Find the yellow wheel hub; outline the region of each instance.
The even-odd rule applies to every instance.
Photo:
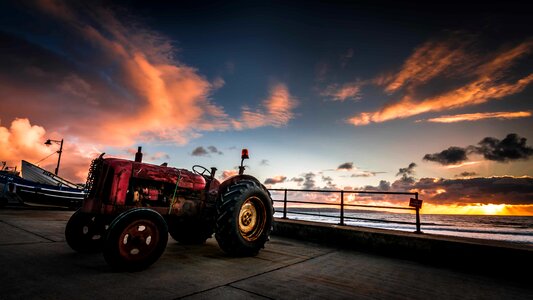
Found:
[[[240,209],[238,221],[239,230],[243,238],[249,241],[254,241],[260,236],[263,231],[266,220],[266,211],[263,202],[259,198],[255,197],[250,197],[244,201]]]

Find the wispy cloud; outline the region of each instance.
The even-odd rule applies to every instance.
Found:
[[[384,85],[384,90],[388,93],[393,93],[404,87],[415,87],[423,84],[434,78],[450,71],[450,67],[455,66],[459,63],[463,64],[468,61],[469,56],[465,50],[466,45],[454,39],[455,40],[437,41],[429,41],[414,50],[413,54],[405,61],[400,71],[395,74],[387,75],[383,75],[374,81],[380,85]]]
[[[352,100],[356,101],[361,99],[361,89],[362,83],[358,82],[348,83],[343,85],[333,84],[329,85],[321,94],[322,96],[330,98],[335,101],[341,101]]]
[[[315,81],[319,82],[323,82],[326,81],[328,73],[330,68],[329,64],[328,64],[324,62],[319,62],[321,63],[317,63],[315,67]]]
[[[290,120],[294,118],[293,110],[297,105],[297,101],[290,93],[286,85],[281,83],[271,86],[269,97],[264,100],[261,107],[253,110],[248,107],[243,108],[241,119],[235,119],[231,121],[234,128],[238,129],[255,128],[265,126],[281,127],[287,125]]]
[[[354,49],[352,48],[348,48],[345,53],[343,53],[340,57],[340,63],[342,68],[344,68],[348,65],[349,61],[353,58],[354,54]]]
[[[406,118],[428,112],[442,111],[481,104],[492,100],[501,99],[507,96],[519,93],[533,81],[533,74],[528,74],[513,80],[508,79],[507,72],[521,59],[530,54],[533,47],[533,41],[522,42],[514,47],[499,51],[489,56],[474,56],[467,54],[470,44],[466,42],[457,42],[456,38],[436,42],[430,41],[420,47],[408,58],[399,72],[391,75],[384,75],[375,79],[374,83],[383,86],[386,93],[393,93],[402,92],[404,96],[400,96],[399,100],[388,103],[376,111],[359,113],[346,121],[356,126],[367,125],[374,122],[383,122],[396,119]],[[424,97],[419,96],[419,87],[426,86],[435,80],[447,78],[460,79],[464,83],[449,88],[445,91],[432,96]]]
[[[363,177],[364,178],[369,177],[373,177],[377,175],[378,174],[387,173],[385,172],[367,171],[360,171],[362,172],[355,173],[350,176],[355,178],[359,177]]]
[[[449,115],[417,121],[418,122],[424,121],[438,123],[451,123],[467,121],[475,121],[487,119],[511,119],[531,117],[532,113],[528,111],[519,111],[517,112],[499,112],[477,113],[467,114]]]

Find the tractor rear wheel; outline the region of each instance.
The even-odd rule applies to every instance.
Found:
[[[259,184],[253,181],[247,180],[243,180],[229,186],[217,203],[217,213],[216,232],[215,236],[221,248],[228,254],[238,256],[255,256],[268,240],[272,228],[273,212],[272,201],[267,191]]]
[[[157,261],[163,253],[166,247],[168,239],[168,230],[166,222],[160,214],[153,210],[145,208],[134,208],[122,213],[113,220],[108,229],[104,244],[103,254],[106,261],[112,268],[120,270],[133,271],[139,271],[145,269]]]
[[[106,223],[102,217],[83,212],[78,209],[71,217],[68,222],[65,229],[65,238],[69,246],[75,251],[83,253],[89,253],[101,251],[102,247],[102,243],[106,228]]]

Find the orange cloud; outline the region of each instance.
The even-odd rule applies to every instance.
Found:
[[[416,86],[425,83],[431,79],[441,75],[452,66],[461,63],[467,62],[468,55],[464,48],[465,46],[456,41],[430,41],[417,48],[411,56],[407,59],[398,73],[376,79],[381,85],[385,85],[385,92],[392,93],[407,85],[412,86]]]
[[[67,126],[61,131],[83,139],[112,146],[129,146],[136,140],[147,140],[154,139],[182,143],[198,135],[197,130],[215,129],[209,127],[212,120],[226,117],[219,107],[210,102],[209,97],[215,89],[223,86],[223,79],[217,78],[212,84],[195,69],[180,63],[173,58],[174,50],[170,39],[144,27],[125,15],[118,19],[112,10],[95,5],[89,5],[81,10],[78,4],[51,0],[41,0],[36,2],[37,8],[64,26],[66,34],[74,36],[69,42],[84,45],[91,48],[90,57],[99,73],[112,69],[112,74],[104,82],[101,76],[78,72],[69,66],[72,71],[60,76],[64,78],[58,83],[48,83],[52,88],[56,87],[56,97],[64,101],[56,113]],[[73,111],[79,112],[76,120],[68,120]],[[41,103],[49,103],[50,99],[44,99],[40,96]],[[21,82],[18,90],[23,90],[26,83]],[[61,110],[68,110],[69,114],[61,114]],[[35,119],[36,115],[29,115],[30,119]],[[15,91],[12,96],[20,93]]]
[[[362,83],[358,82],[354,82],[352,83],[348,83],[341,86],[334,84],[328,86],[321,94],[323,96],[332,98],[335,101],[344,101],[349,99],[353,100],[357,100],[361,99],[361,91],[360,91]]]
[[[224,170],[220,177],[222,179],[220,180],[225,180],[230,177],[238,175],[238,172],[239,171],[231,169],[233,170]]]
[[[77,3],[50,0],[35,1],[37,9],[54,20],[63,32],[66,44],[75,44],[70,49],[88,48],[82,54],[70,50],[58,54],[14,36],[7,39],[15,44],[11,49],[24,49],[25,53],[11,53],[3,59],[10,63],[0,71],[0,81],[4,83],[0,96],[4,100],[3,118],[8,120],[23,117],[43,125],[50,130],[59,132],[70,140],[75,139],[80,142],[119,147],[129,146],[135,142],[155,140],[181,144],[199,136],[204,131],[243,129],[269,126],[282,127],[295,117],[292,111],[296,104],[286,85],[279,83],[271,88],[270,95],[257,110],[243,109],[241,118],[233,118],[226,113],[223,107],[213,102],[212,93],[225,85],[224,79],[218,78],[210,81],[197,70],[176,60],[174,55],[176,51],[170,39],[145,27],[123,14],[118,18],[112,10],[94,4],[84,5],[82,10]],[[23,112],[18,104],[21,98],[26,102]],[[83,68],[73,66],[71,61],[77,61]],[[31,62],[20,57],[36,57]],[[16,70],[17,76],[13,76],[11,70]]]
[[[296,99],[291,96],[286,85],[279,83],[271,87],[269,97],[263,101],[262,107],[253,111],[247,107],[243,108],[241,119],[235,119],[231,121],[234,128],[238,129],[255,128],[265,126],[270,126],[279,127],[284,126],[294,117],[294,113],[292,111],[297,105]]]
[[[530,117],[532,114],[531,112],[523,111],[516,112],[502,112],[480,113],[465,114],[451,115],[447,115],[435,118],[431,118],[424,121],[430,122],[441,123],[450,123],[466,121],[476,121],[486,119],[510,119]]]
[[[11,124],[9,128],[7,127],[0,126],[0,156],[3,161],[7,161],[8,165],[15,164],[20,166],[20,162],[16,161],[20,156],[27,157],[27,160],[32,161],[36,161],[50,154],[52,152],[43,144],[46,139],[46,131],[42,126],[31,125],[28,119],[15,119]]]
[[[34,163],[41,161],[40,166],[51,171],[55,169],[57,161],[57,156],[53,153],[58,150],[58,145],[53,145],[48,147],[43,144],[49,138],[60,140],[56,132],[48,134],[43,127],[35,125],[31,125],[29,119],[15,119],[11,124],[9,128],[0,126],[0,159],[7,162],[7,166],[16,166],[20,171],[21,163],[21,159]],[[89,164],[92,158],[96,157],[99,151],[86,147],[82,147],[65,141],[59,171],[59,175],[66,178],[80,183],[85,181]],[[49,158],[42,160],[47,157]]]
[[[387,104],[375,112],[362,112],[347,120],[347,122],[357,126],[366,125],[373,122],[382,122],[397,119],[405,118],[424,113],[452,109],[484,103],[494,99],[498,99],[521,92],[526,87],[533,81],[533,73],[512,82],[504,82],[508,70],[521,58],[530,53],[533,46],[533,42],[528,41],[508,50],[498,53],[492,57],[469,67],[475,69],[469,72],[477,77],[462,86],[431,97],[420,99],[416,96],[416,87],[425,83],[429,80],[438,76],[445,76],[449,73],[457,74],[459,70],[466,68],[462,65],[456,65],[466,60],[463,52],[438,44],[430,42],[424,45],[409,58],[400,72],[389,79],[380,79],[381,83],[386,83],[385,92],[395,92],[402,87],[406,88],[406,94],[398,101]]]

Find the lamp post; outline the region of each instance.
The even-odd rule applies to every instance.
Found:
[[[60,164],[61,157],[63,144],[63,139],[59,140],[56,140],[48,139],[44,144],[48,146],[49,146],[53,143],[52,142],[59,144],[60,146],[59,150],[57,151],[58,155],[58,157],[57,166],[55,170],[55,175],[58,175],[58,172]]]

